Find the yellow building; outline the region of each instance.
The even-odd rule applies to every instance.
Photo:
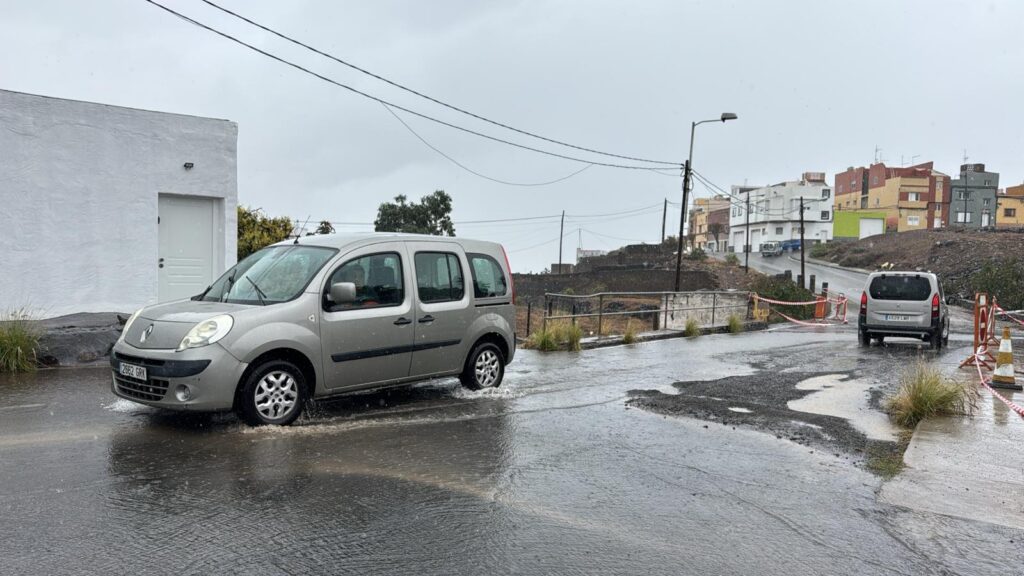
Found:
[[[891,168],[879,163],[866,168],[852,168],[836,175],[834,206],[835,211],[885,212],[885,230],[892,232],[898,232],[929,228],[942,228],[948,224],[948,211],[950,199],[949,176],[933,169],[932,162],[905,168]]]
[[[999,228],[1003,227],[1012,228],[1024,227],[1024,184],[1008,187],[1002,193],[997,195],[997,200],[996,227]]]
[[[694,205],[690,213],[690,233],[693,237],[693,246],[705,250],[709,250],[709,244],[719,250],[714,234],[709,229],[710,224],[709,219],[715,220],[713,213],[725,211],[722,215],[725,222],[724,229],[720,230],[718,240],[724,243],[728,236],[728,218],[729,200],[725,197],[717,196],[709,198],[698,198],[694,200]]]

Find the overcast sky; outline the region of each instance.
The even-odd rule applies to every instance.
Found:
[[[934,160],[938,170],[955,175],[964,155],[1001,173],[1001,187],[1024,182],[1024,43],[1020,36],[1024,2],[913,2],[539,1],[458,1],[290,2],[217,0],[221,5],[367,69],[459,107],[541,135],[608,152],[682,162],[688,150],[690,122],[734,111],[740,120],[697,127],[694,168],[718,185],[774,183],[797,178],[803,171],[825,171],[831,184],[838,169],[871,163],[877,145],[888,165]],[[558,218],[498,224],[458,224],[463,221],[567,214],[565,260],[573,263],[580,229],[584,248],[608,249],[629,241],[658,242],[661,232],[661,201],[680,199],[680,179],[650,172],[593,166],[578,175],[550,186],[516,187],[490,182],[461,169],[422,144],[378,104],[285,66],[182,21],[141,0],[0,0],[0,88],[59,97],[234,120],[239,125],[238,162],[239,201],[272,214],[304,219],[373,223],[378,204],[400,193],[415,198],[441,188],[453,196],[457,234],[504,242],[516,271],[539,270],[558,260]],[[520,143],[598,161],[615,160],[547,144],[460,116],[268,35],[195,0],[165,0],[170,7],[342,82],[421,112]],[[429,142],[467,167],[497,179],[529,183],[549,181],[576,172],[586,165],[523,151],[407,116],[406,121]],[[672,207],[668,230],[678,228],[678,207]],[[370,226],[338,226],[339,230],[370,230]],[[696,183],[698,197],[709,192]]]

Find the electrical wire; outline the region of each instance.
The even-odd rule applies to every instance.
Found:
[[[650,171],[653,167],[620,164],[594,161],[536,148],[486,134],[445,121],[404,107],[372,95],[313,71],[300,65],[264,50],[210,26],[193,19],[153,0],[143,0],[187,22],[238,44],[262,55],[336,86],[379,103],[389,106],[415,116],[476,136],[518,148],[576,162],[615,168]]]
[[[328,53],[311,46],[221,6],[209,0],[201,0],[210,6],[278,37],[352,69],[407,92],[434,103],[484,122],[524,135],[555,144],[595,154],[627,160],[671,166],[681,166],[679,162],[662,161],[605,152],[572,144],[562,141],[546,137],[496,121],[447,103],[376,74]]]
[[[531,187],[548,185],[560,182],[568,179],[579,174],[593,166],[593,164],[588,164],[582,168],[565,176],[551,181],[531,183],[513,182],[503,180],[485,175],[470,168],[460,162],[439,149],[433,145],[418,133],[407,123],[389,106],[382,103],[383,107],[411,133],[426,146],[455,165],[472,174],[484,179],[497,183],[512,186]]]

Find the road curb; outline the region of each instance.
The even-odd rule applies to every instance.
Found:
[[[806,257],[805,261],[816,265],[823,266],[840,270],[865,274],[871,274],[872,271],[860,268],[846,267],[833,263],[815,258]],[[789,259],[799,263],[800,259],[792,255],[789,255]]]

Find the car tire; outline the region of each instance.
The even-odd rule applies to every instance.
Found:
[[[307,399],[306,382],[303,372],[292,363],[284,360],[273,359],[261,363],[251,371],[241,387],[236,404],[236,410],[243,421],[252,426],[271,425],[285,426],[295,421],[302,412]]]
[[[463,386],[471,390],[476,390],[499,387],[502,382],[505,368],[505,360],[500,348],[491,342],[484,342],[476,345],[468,356],[463,371],[460,376],[460,380]]]
[[[937,350],[941,349],[943,341],[941,327],[930,334],[929,339],[930,349]]]
[[[944,325],[943,335],[942,338],[942,343],[941,341],[942,346],[948,346],[949,340],[949,323],[948,318]]]
[[[859,342],[861,346],[870,346],[871,338],[868,333],[864,330],[859,330]]]
[[[878,345],[883,345],[884,343],[885,336],[876,336],[875,335],[874,340]]]

